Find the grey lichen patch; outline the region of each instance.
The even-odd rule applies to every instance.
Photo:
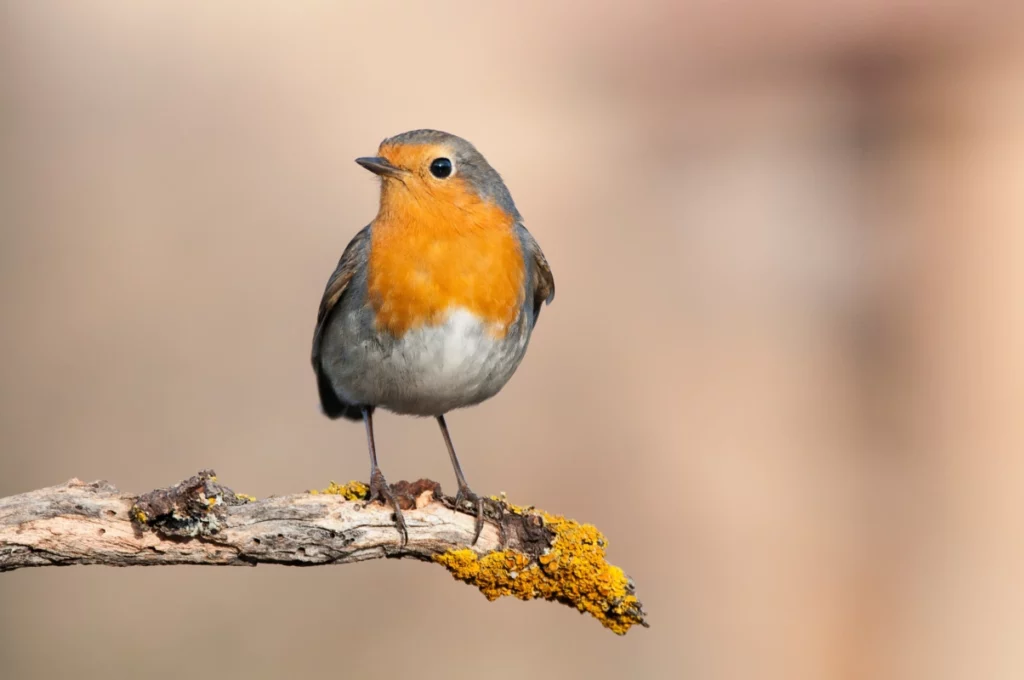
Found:
[[[139,497],[132,507],[130,514],[137,526],[151,529],[164,536],[189,537],[212,535],[219,531],[226,514],[226,508],[235,505],[242,505],[249,502],[247,498],[218,483],[216,475],[212,470],[204,470],[172,487],[152,491]]]

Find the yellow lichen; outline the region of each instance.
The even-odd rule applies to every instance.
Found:
[[[536,598],[560,601],[592,615],[606,627],[618,634],[625,634],[631,626],[644,623],[641,605],[633,593],[632,585],[621,569],[607,563],[605,559],[605,538],[595,527],[541,511],[534,511],[506,504],[506,510],[515,514],[533,514],[539,516],[554,535],[550,548],[535,561],[525,554],[512,550],[498,550],[479,557],[471,548],[454,550],[433,557],[447,568],[455,578],[476,586],[490,600],[509,595],[525,600]]]
[[[244,501],[248,503],[256,502],[257,498],[251,495],[240,493],[235,493],[235,497],[236,499]]]
[[[342,496],[347,500],[352,501],[365,500],[369,498],[369,487],[365,483],[357,481],[351,481],[343,485],[331,481],[328,487],[322,490],[312,490],[308,493],[315,495],[319,494],[338,495]]]
[[[148,517],[144,511],[137,506],[133,506],[131,510],[132,517],[140,524],[146,524],[148,521]]]

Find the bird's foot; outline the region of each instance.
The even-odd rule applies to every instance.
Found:
[[[501,520],[504,516],[504,504],[489,497],[483,497],[476,495],[467,485],[460,485],[455,498],[454,506],[457,511],[465,509],[467,504],[475,509],[476,519],[475,533],[472,545],[476,544],[482,531],[485,517],[485,506],[490,510],[489,515],[493,517],[499,530],[499,540],[504,545],[505,540],[503,526]]]
[[[370,493],[367,503],[378,502],[384,505],[388,505],[393,509],[396,527],[401,537],[401,544],[404,548],[408,541],[407,527],[398,501],[391,488],[378,468],[372,471],[370,482]]]

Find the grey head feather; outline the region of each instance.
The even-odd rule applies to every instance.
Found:
[[[468,141],[455,135],[438,130],[422,129],[403,133],[384,140],[380,146],[397,145],[433,145],[446,146],[452,153],[457,175],[462,177],[476,192],[479,196],[496,204],[520,223],[522,219],[507,188],[498,172],[494,170],[479,151]]]

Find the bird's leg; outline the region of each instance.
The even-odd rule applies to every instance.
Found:
[[[499,517],[503,514],[503,507],[487,498],[481,497],[474,493],[469,487],[462,470],[451,440],[449,432],[443,415],[438,415],[437,420],[447,447],[457,479],[458,489],[455,499],[455,506],[457,510],[466,500],[476,506],[476,526],[473,544],[477,542],[482,531],[484,520],[484,508],[485,502],[494,506]],[[499,532],[503,529],[498,522]]]
[[[393,507],[396,526],[401,536],[401,545],[405,546],[408,541],[407,529],[402,512],[392,491],[377,463],[372,420],[373,407],[362,407],[362,414],[365,425],[371,466],[370,479],[370,494],[367,502],[378,502]]]

